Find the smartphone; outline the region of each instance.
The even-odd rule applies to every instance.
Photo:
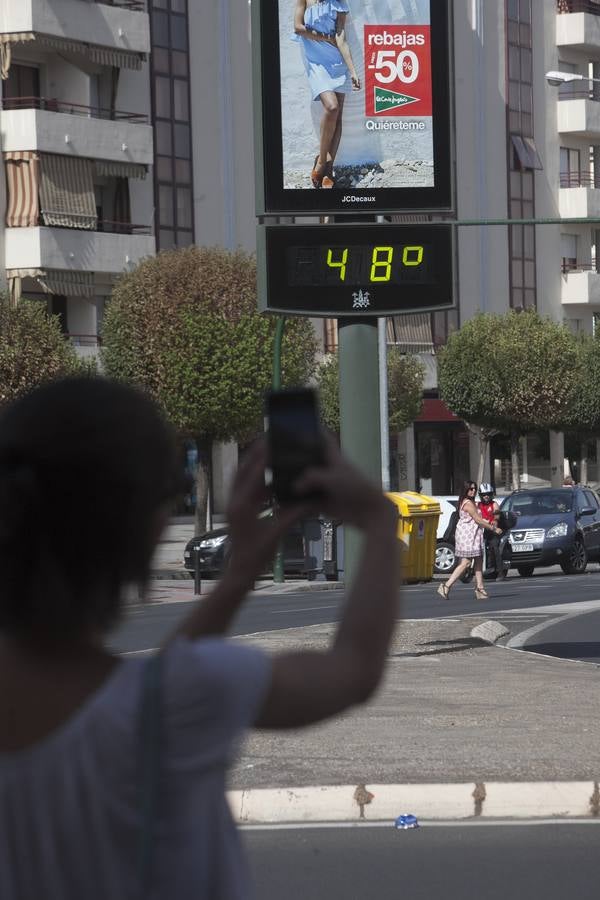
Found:
[[[272,490],[274,498],[280,503],[284,504],[305,499],[317,499],[313,496],[299,495],[294,491],[294,483],[307,468],[324,464],[325,454],[323,435],[319,419],[317,399],[315,392],[309,389],[296,389],[269,392],[266,399],[266,413],[268,421],[269,464],[272,472]]]

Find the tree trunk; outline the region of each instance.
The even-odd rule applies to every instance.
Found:
[[[209,504],[210,474],[210,465],[212,442],[208,442],[199,448],[198,459],[198,464],[196,476],[196,500],[195,523],[195,534],[200,535],[211,529],[212,525]]]
[[[512,490],[518,490],[520,486],[519,454],[519,440],[520,436],[517,432],[511,431],[510,437],[511,449],[511,460]]]
[[[486,458],[489,452],[490,437],[482,432],[479,435],[479,440],[480,454],[477,478],[477,484],[479,485],[483,482]]]
[[[588,440],[581,443],[578,479],[580,483],[584,485],[588,483],[588,464],[589,444]]]

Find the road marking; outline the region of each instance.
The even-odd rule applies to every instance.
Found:
[[[332,605],[325,605],[316,607],[308,608],[287,609],[277,610],[270,610],[270,614],[284,614],[297,612],[318,611],[328,609],[334,609],[338,608],[337,604]]]
[[[437,828],[524,827],[541,826],[572,826],[587,825],[596,826],[600,825],[600,818],[545,818],[543,819],[509,819],[487,820],[483,819],[471,820],[435,820],[419,819],[420,827]],[[250,824],[237,824],[239,829],[245,831],[282,831],[301,830],[362,829],[385,828],[390,829],[394,826],[392,821],[382,821],[372,822],[364,820],[349,822],[296,823]]]

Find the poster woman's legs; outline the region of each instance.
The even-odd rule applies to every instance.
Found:
[[[334,160],[340,143],[342,131],[342,116],[344,101],[344,95],[331,91],[325,91],[320,94],[320,98],[323,108],[320,130],[320,143],[319,154],[316,160],[312,175],[313,186],[317,187],[332,188],[333,182],[331,175]]]

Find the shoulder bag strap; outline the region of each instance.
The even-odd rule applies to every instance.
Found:
[[[138,724],[138,776],[139,810],[141,825],[138,850],[138,879],[140,900],[145,900],[150,888],[158,815],[162,741],[161,728],[161,688],[162,654],[158,653],[146,662],[142,676],[142,685]]]

